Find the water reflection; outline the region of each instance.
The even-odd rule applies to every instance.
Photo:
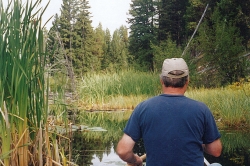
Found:
[[[76,132],[73,134],[72,147],[72,161],[78,165],[91,166],[103,166],[107,165],[114,166],[123,166],[125,165],[123,161],[117,156],[114,150],[114,144],[118,143],[115,141],[105,139],[107,132],[102,132],[94,131],[96,132],[91,132],[92,134],[88,133]]]
[[[77,131],[73,133],[72,138],[71,146],[72,148],[71,153],[72,157],[72,161],[78,165],[91,166],[102,166],[106,165],[115,166],[124,166],[125,164],[117,155],[114,150],[116,147],[118,141],[123,133],[122,130],[126,123],[129,116],[130,116],[131,112],[84,112],[78,116],[79,118],[76,123],[87,126],[92,127],[100,127],[106,130],[85,131],[83,132]]]
[[[116,147],[118,141],[123,133],[122,131],[131,113],[131,112],[108,112],[89,113],[85,112],[79,116],[78,123],[83,125],[87,125],[91,127],[101,127],[108,131],[74,132],[71,144],[72,150],[72,161],[80,166],[103,166],[107,165],[112,166],[125,166],[124,162],[120,160],[114,150]],[[246,132],[239,132],[226,130],[221,130],[223,147],[223,151],[221,157],[216,158],[205,154],[206,159],[211,163],[217,162],[225,166],[250,166],[250,133]],[[145,152],[143,144],[143,140],[135,146],[134,151],[139,155],[143,155]]]
[[[114,147],[112,147],[110,153],[108,154],[104,154],[101,160],[100,158],[99,158],[97,154],[99,153],[103,153],[101,151],[94,155],[92,160],[91,161],[92,165],[97,166],[125,166],[126,163],[121,160],[117,155],[114,150]]]

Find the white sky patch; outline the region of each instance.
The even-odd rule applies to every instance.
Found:
[[[111,34],[117,29],[121,27],[120,26],[124,25],[128,28],[127,20],[130,7],[131,0],[89,0],[89,6],[92,7],[88,10],[92,13],[91,14],[92,25],[95,29],[101,21],[102,26],[105,31],[107,27],[110,30]],[[60,15],[60,9],[62,4],[62,0],[51,0],[48,7],[43,15],[43,25],[51,16],[55,16],[56,13]],[[51,26],[54,19],[53,17],[46,25],[46,26],[48,30]],[[45,7],[49,0],[42,0],[41,7]],[[7,0],[4,0],[4,4],[7,4]],[[22,0],[23,4],[27,0]]]
[[[127,20],[127,19],[129,16],[127,14],[129,11],[131,0],[90,0],[89,3],[90,7],[91,6],[90,10],[93,22],[92,21],[92,26],[96,28],[101,21],[104,31],[107,27],[110,30],[111,34],[117,29],[121,27],[120,26],[124,25],[128,27]]]

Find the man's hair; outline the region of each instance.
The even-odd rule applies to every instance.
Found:
[[[184,87],[184,86],[188,80],[188,76],[186,76],[179,78],[171,78],[166,76],[162,76],[162,75],[160,76],[165,86],[168,87],[180,88]],[[169,72],[169,74],[174,75],[179,75],[183,74],[183,71],[177,70]]]

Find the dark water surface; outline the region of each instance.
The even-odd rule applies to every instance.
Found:
[[[75,163],[80,166],[125,166],[126,163],[119,158],[115,152],[116,145],[123,133],[122,131],[131,112],[124,112],[84,112],[79,116],[78,123],[91,127],[95,127],[96,130],[91,130],[87,129],[80,131],[73,132],[71,146],[71,160]],[[239,131],[221,130],[223,147],[223,152],[221,156],[217,158],[205,154],[205,158],[211,163],[215,162],[219,163],[223,166],[250,166],[250,133],[248,132]],[[143,142],[137,144],[134,150],[138,155],[142,155],[146,152],[143,147]]]

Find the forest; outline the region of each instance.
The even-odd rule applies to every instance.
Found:
[[[128,27],[122,25],[111,34],[109,29],[103,29],[101,23],[95,29],[91,25],[91,14],[89,10],[91,7],[88,0],[63,0],[60,12],[53,19],[52,27],[47,32],[47,44],[50,57],[49,61],[50,66],[58,73],[58,69],[72,79],[83,77],[87,72],[98,73],[106,71],[115,72],[123,70],[132,69],[144,72],[159,72],[164,59],[172,57],[182,57],[187,61],[191,71],[191,75],[192,85],[196,87],[215,87],[224,86],[248,78],[249,66],[250,12],[250,0],[183,0],[181,3],[176,0],[132,0],[127,21],[130,26]]]

